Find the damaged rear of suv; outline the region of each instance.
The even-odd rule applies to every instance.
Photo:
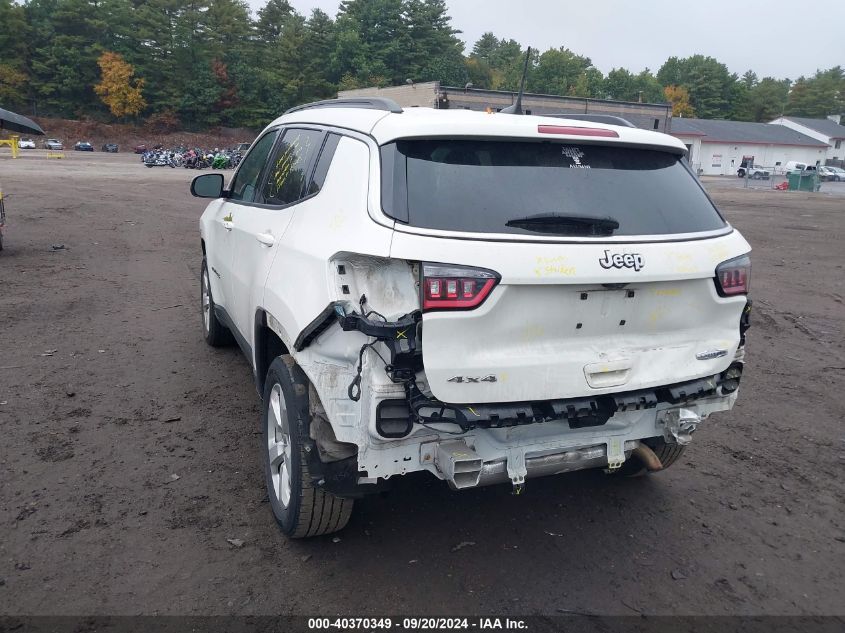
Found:
[[[217,173],[196,178],[193,193],[213,198],[201,221],[203,253],[203,327],[206,340],[215,345],[236,339],[250,359],[264,404],[263,451],[271,506],[282,530],[293,538],[324,534],[344,527],[354,498],[381,489],[391,477],[425,470],[457,489],[509,482],[518,493],[528,478],[590,468],[631,475],[667,468],[679,458],[697,426],[712,413],[730,409],[737,398],[749,312],[750,245],[720,215],[683,160],[684,145],[672,137],[618,125],[538,117],[400,108],[385,99],[319,102],[287,112],[258,138],[225,191]]]

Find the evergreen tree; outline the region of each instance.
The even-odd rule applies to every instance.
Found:
[[[0,49],[3,53],[0,63],[0,104],[4,104],[8,108],[22,108],[27,102],[26,87],[27,89],[29,66],[27,56],[27,45],[29,29],[25,9],[11,0],[0,0]]]
[[[657,78],[663,86],[682,86],[688,91],[690,103],[700,118],[724,118],[728,116],[732,99],[736,98],[735,86],[738,80],[737,75],[731,74],[726,66],[713,58],[700,55],[694,55],[687,58],[670,57],[658,71]]]
[[[785,113],[800,116],[821,118],[831,114],[842,114],[845,110],[845,72],[840,65],[825,71],[817,71],[812,78],[799,77],[790,90]]]
[[[135,103],[146,103],[143,116],[191,128],[225,125],[260,127],[296,103],[335,96],[337,89],[394,85],[435,80],[459,88],[469,81],[479,88],[516,91],[522,76],[525,54],[521,43],[485,32],[467,55],[449,16],[445,0],[342,0],[336,18],[316,9],[306,18],[292,7],[289,0],[268,0],[253,17],[245,0],[0,0],[0,104],[38,115],[115,117],[94,91],[101,78],[97,61],[105,51],[116,54],[133,72],[130,86],[141,91]],[[533,92],[634,101],[665,102],[668,95],[678,112],[709,118],[767,121],[782,113],[814,117],[845,113],[845,71],[839,66],[791,81],[769,77],[760,79],[752,69],[737,77],[716,59],[702,55],[668,58],[656,75],[647,69],[635,74],[624,68],[613,68],[605,78],[587,57],[560,46],[541,53],[532,49],[526,88]]]
[[[589,96],[595,95],[581,93],[601,92],[601,73],[594,68],[590,59],[576,54],[566,48],[562,47],[558,49],[550,49],[539,55],[537,66],[530,74],[527,83],[528,90],[532,92],[547,94]],[[592,76],[588,77],[588,71]]]

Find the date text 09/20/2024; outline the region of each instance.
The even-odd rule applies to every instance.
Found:
[[[346,630],[373,629],[411,631],[416,630],[438,631],[449,630],[524,630],[528,628],[526,622],[522,619],[490,617],[466,618],[424,617],[405,617],[401,621],[390,618],[308,618],[308,630]]]

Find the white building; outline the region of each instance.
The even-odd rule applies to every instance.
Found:
[[[845,127],[839,123],[841,117],[837,116],[824,119],[816,119],[788,116],[782,116],[774,120],[770,124],[782,125],[818,140],[828,145],[826,160],[841,161],[845,160]]]
[[[798,161],[810,164],[824,164],[828,149],[827,143],[786,126],[763,123],[680,118],[674,117],[671,124],[671,134],[684,142],[688,149],[690,165],[704,175],[735,175],[744,157],[754,156],[754,164],[772,169],[774,173],[781,172],[788,161]]]

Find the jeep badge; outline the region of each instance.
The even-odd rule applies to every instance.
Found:
[[[636,271],[641,270],[644,266],[644,262],[642,256],[636,253],[614,254],[610,254],[609,250],[605,250],[604,258],[599,259],[599,263],[604,269],[617,268],[632,268]]]

